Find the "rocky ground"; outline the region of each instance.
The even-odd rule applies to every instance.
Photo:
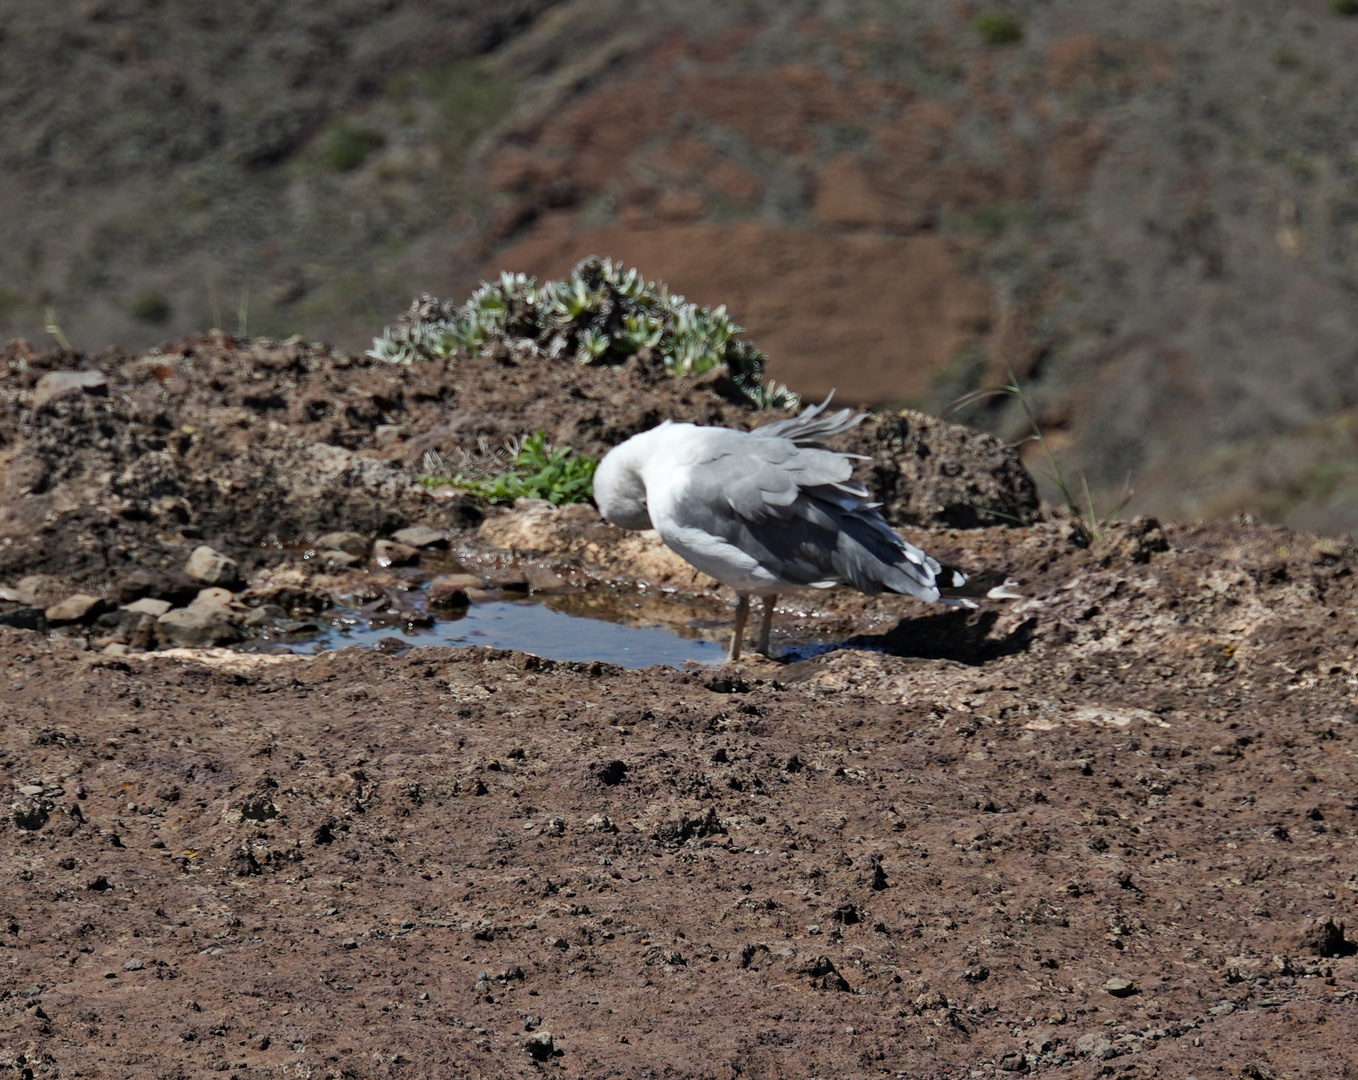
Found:
[[[592,453],[647,423],[648,410],[747,426],[763,418],[719,397],[720,385],[647,381],[643,371],[520,366],[508,356],[453,371],[379,369],[333,350],[216,338],[140,356],[6,353],[0,516],[0,763],[11,786],[0,831],[0,1069],[17,1076],[398,1076],[979,1077],[996,1076],[1325,1078],[1358,1075],[1358,808],[1352,782],[1358,715],[1353,546],[1247,521],[1186,526],[1136,519],[1088,541],[1070,519],[1038,513],[1010,451],[986,438],[905,416],[876,417],[857,437],[891,517],[914,540],[982,577],[1012,578],[1019,598],[941,614],[912,600],[829,595],[784,604],[780,628],[834,627],[843,646],[792,662],[754,658],[736,668],[634,671],[485,649],[246,653],[208,645],[253,634],[265,650],[336,603],[366,603],[400,621],[414,583],[456,605],[509,589],[581,587],[586,597],[645,589],[655,622],[697,608],[718,618],[728,598],[643,536],[623,537],[587,507],[489,509],[460,496],[438,499],[412,480],[422,457],[540,426]],[[890,497],[893,470],[913,469],[911,499]]]

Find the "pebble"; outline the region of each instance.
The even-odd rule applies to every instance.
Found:
[[[24,785],[18,788],[19,794],[27,796],[34,796],[43,794],[44,790],[43,785]]]
[[[1133,981],[1115,977],[1109,979],[1103,986],[1104,990],[1111,995],[1119,998],[1131,996],[1138,992],[1138,988]]]
[[[422,525],[402,529],[392,534],[392,539],[402,544],[417,548],[422,548],[434,546],[447,546],[447,534]]]
[[[194,550],[184,568],[184,572],[191,577],[208,585],[233,584],[239,580],[239,567],[237,562],[206,545],[201,545]]]
[[[153,618],[157,618],[171,609],[173,605],[170,601],[147,596],[130,603],[122,605],[122,610],[137,613],[149,615]]]
[[[48,373],[39,380],[34,390],[32,406],[35,412],[49,402],[72,393],[80,392],[99,395],[107,395],[107,377],[100,371],[58,371]]]
[[[407,565],[418,560],[419,552],[417,548],[389,540],[378,540],[373,546],[373,558],[377,565],[384,568],[395,566]]]
[[[320,550],[335,550],[364,559],[368,554],[371,546],[368,538],[358,533],[345,531],[338,531],[325,534],[317,538],[316,546],[319,555]]]
[[[103,612],[107,605],[102,598],[78,592],[47,608],[44,613],[48,621],[54,623],[82,622],[96,617]]]
[[[124,970],[131,971],[135,971],[144,969],[145,965],[144,961],[139,958],[131,958],[123,964]]]

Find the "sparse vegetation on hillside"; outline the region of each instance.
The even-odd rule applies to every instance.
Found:
[[[416,360],[446,361],[460,354],[477,355],[498,341],[524,348],[541,358],[594,365],[622,363],[644,352],[658,359],[667,375],[700,374],[725,365],[738,388],[759,407],[794,407],[799,399],[785,387],[762,382],[765,354],[740,337],[742,332],[723,308],[700,307],[670,293],[665,283],[648,281],[635,269],[594,257],[579,263],[569,278],[541,283],[522,274],[503,273],[497,283],[483,284],[462,307],[427,296],[416,300],[394,328],[375,340],[369,355],[387,362],[408,364]]]
[[[1023,37],[1023,28],[1018,19],[1011,13],[1001,10],[990,10],[978,14],[973,20],[972,25],[983,40],[992,45],[1017,44]]]

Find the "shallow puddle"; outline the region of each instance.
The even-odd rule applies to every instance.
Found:
[[[478,646],[520,650],[552,660],[588,662],[598,660],[634,669],[657,665],[718,664],[725,658],[725,648],[713,641],[684,637],[662,627],[625,625],[605,617],[589,617],[556,610],[541,601],[522,599],[485,602],[441,617],[430,627],[414,627],[407,624],[379,625],[342,611],[332,612],[317,634],[271,642],[260,639],[250,642],[254,651],[284,644],[294,652],[307,653],[353,646],[372,648],[393,637],[412,646],[448,645],[453,647]]]

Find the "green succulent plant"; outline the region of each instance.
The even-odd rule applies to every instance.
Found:
[[[735,384],[760,408],[795,407],[800,400],[784,386],[765,383],[762,376],[767,356],[741,337],[743,332],[722,307],[711,309],[688,302],[661,282],[647,281],[636,269],[593,256],[579,264],[568,278],[541,283],[522,274],[502,273],[497,283],[485,283],[461,306],[424,295],[375,342],[368,354],[385,362],[409,364],[417,360],[448,361],[459,355],[477,355],[496,341],[504,341],[548,360],[569,359],[588,365],[621,364],[646,349],[659,357],[669,375],[701,374],[725,364]]]

